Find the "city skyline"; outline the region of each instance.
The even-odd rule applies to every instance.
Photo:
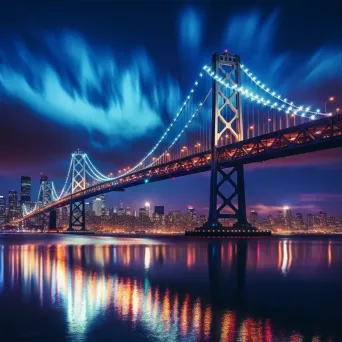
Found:
[[[91,217],[103,218],[116,216],[123,217],[149,218],[149,222],[157,225],[157,227],[174,225],[177,220],[183,230],[189,223],[189,217],[195,227],[206,222],[208,213],[197,209],[191,205],[181,208],[176,209],[166,207],[163,202],[154,203],[149,200],[142,201],[136,206],[121,201],[115,204],[108,203],[108,194],[104,194],[85,200],[85,212],[88,224],[92,226],[94,223]],[[322,229],[324,228],[332,231],[342,228],[342,220],[329,212],[325,212],[319,209],[309,207],[304,212],[296,207],[286,205],[282,207],[273,206],[266,211],[264,207],[258,206],[248,208],[248,219],[252,226],[264,229],[277,229],[291,231],[295,232],[299,230]],[[38,208],[44,200],[43,194],[38,201],[31,201],[31,177],[27,176],[21,176],[21,183],[20,192],[13,190],[8,190],[8,197],[0,195],[0,225],[10,224],[13,219],[20,217],[25,213],[23,212],[38,205]],[[60,228],[67,222],[69,222],[68,215],[69,211],[68,207],[57,210],[58,225]],[[146,225],[145,221],[140,222],[124,221],[112,222],[114,226],[128,223],[133,226],[141,224]],[[40,183],[44,183],[51,184],[47,175],[40,174]],[[304,194],[303,197],[309,200],[318,200],[310,194]],[[233,221],[228,220],[224,221],[226,226],[231,226]],[[32,221],[34,227],[36,221]],[[100,221],[95,222],[101,225]]]

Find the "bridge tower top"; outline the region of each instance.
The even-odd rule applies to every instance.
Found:
[[[228,131],[236,141],[241,141],[244,139],[242,113],[242,106],[240,94],[237,89],[241,86],[240,63],[240,57],[237,55],[230,55],[227,50],[222,54],[215,53],[212,57],[212,66],[213,70],[217,76],[213,79],[212,92],[212,133],[214,138],[215,146],[216,147],[222,135]],[[230,85],[229,90],[216,80],[220,79]]]
[[[83,190],[86,188],[86,158],[87,154],[81,151],[78,150],[72,154],[72,193],[74,193],[78,191]]]

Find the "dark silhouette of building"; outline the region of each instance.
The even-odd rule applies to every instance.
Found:
[[[0,225],[4,225],[6,222],[6,200],[4,196],[0,196]]]
[[[31,177],[25,176],[21,176],[21,204],[25,203],[26,202],[30,202],[31,200]]]
[[[165,210],[164,207],[165,206],[155,206],[154,209],[154,213],[160,215],[164,215]]]
[[[9,204],[9,220],[10,222],[18,216],[18,195],[17,191],[13,190],[9,192],[8,200]]]

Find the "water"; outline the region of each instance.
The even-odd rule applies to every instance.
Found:
[[[0,235],[0,341],[206,341],[342,341],[342,239],[332,238],[271,238],[242,240],[235,239],[221,241],[172,238],[148,239],[30,235],[26,236]]]

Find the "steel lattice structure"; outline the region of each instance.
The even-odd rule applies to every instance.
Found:
[[[72,196],[76,193],[85,189],[86,189],[86,169],[85,162],[86,154],[80,151],[78,151],[72,154],[72,176],[70,204],[69,229],[67,230],[72,231],[76,228],[80,228],[81,232],[86,230],[85,223],[85,206],[84,199],[77,201],[72,201]]]

